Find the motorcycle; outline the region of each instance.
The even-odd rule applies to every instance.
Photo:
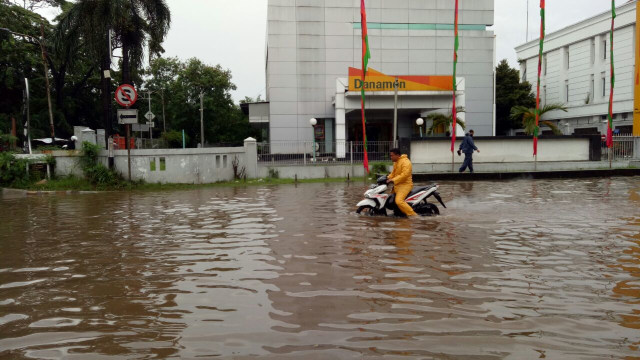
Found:
[[[396,194],[389,194],[384,192],[390,187],[387,184],[387,176],[382,176],[377,179],[377,183],[370,186],[370,189],[365,192],[365,199],[361,201],[357,204],[358,207],[356,213],[362,213],[370,215],[387,215],[387,210],[393,211],[394,215],[400,217],[407,217],[397,206],[395,202],[395,198]],[[409,193],[405,201],[411,206],[416,213],[422,216],[430,216],[439,215],[440,212],[436,204],[428,202],[427,199],[433,196],[445,209],[446,207],[438,191],[439,186],[436,184],[426,186],[416,187]]]

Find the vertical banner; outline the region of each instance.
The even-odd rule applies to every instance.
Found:
[[[636,26],[635,49],[636,53],[635,58],[635,71],[634,94],[634,101],[633,124],[633,136],[640,136],[640,26],[637,25],[640,24],[640,7],[636,2]]]
[[[452,123],[451,146],[451,152],[454,152],[456,138],[457,122],[456,94],[457,88],[457,83],[456,79],[458,56],[459,43],[458,28],[458,23],[459,5],[458,0],[455,0],[455,4],[454,37],[454,44],[453,67],[453,95],[452,118]]]
[[[607,147],[610,148],[613,146],[613,107],[614,87],[615,83],[614,60],[614,28],[616,15],[615,10],[615,0],[612,0],[612,18],[611,22],[610,43],[610,69],[611,73],[610,82],[610,88],[609,107],[608,116],[607,137],[606,139]]]
[[[361,17],[362,39],[362,84],[366,83],[366,76],[368,63],[370,55],[366,17],[365,0],[361,0]],[[363,164],[366,172],[369,173],[369,169],[367,147],[366,127],[365,110],[365,87],[363,86],[361,90],[361,107],[362,123],[363,133],[364,153]]]
[[[544,46],[545,28],[545,0],[540,0],[540,13],[541,17],[540,34],[539,52],[538,63],[537,84],[536,101],[535,120],[535,124],[533,144],[533,155],[537,157],[538,139],[539,131],[540,109],[540,88],[542,64],[543,50]]]

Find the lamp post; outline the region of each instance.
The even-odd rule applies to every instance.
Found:
[[[422,118],[418,118],[416,121],[416,123],[419,127],[420,133],[420,138],[422,138],[422,125],[424,124],[424,120]]]
[[[315,133],[315,126],[317,125],[317,121],[315,118],[311,118],[309,122],[313,129],[313,149],[312,147],[313,155],[313,162],[316,163],[316,152]]]
[[[55,136],[54,125],[50,92],[49,80],[48,73],[48,67],[46,59],[46,51],[41,41],[37,38],[33,36],[25,34],[15,32],[9,29],[5,28],[0,28],[0,31],[5,31],[17,36],[31,39],[39,44],[41,52],[44,68],[44,75],[45,79],[47,96],[50,125],[51,130],[52,146],[56,145],[55,144]],[[41,24],[41,39],[44,39],[44,28]]]

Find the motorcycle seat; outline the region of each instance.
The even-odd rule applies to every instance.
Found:
[[[425,191],[430,189],[434,187],[436,185],[428,185],[430,186],[414,187],[412,190],[407,196],[407,198],[408,198],[422,191]],[[396,195],[395,193],[391,195],[388,200],[389,203],[395,203],[395,199]]]
[[[436,185],[430,185],[428,186],[418,187],[414,187],[407,197],[413,196],[414,195],[422,191],[425,191],[430,189]]]

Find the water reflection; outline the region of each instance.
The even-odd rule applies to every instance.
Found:
[[[377,356],[431,358],[614,358],[638,356],[640,313],[639,261],[640,247],[640,190],[636,178],[609,179],[441,183],[441,192],[448,207],[440,217],[413,220],[355,215],[354,208],[366,187],[361,183],[210,189],[157,193],[116,193],[52,197],[7,198],[0,200],[0,207],[7,216],[0,218],[0,358],[194,358],[259,356],[265,358],[359,358]]]

